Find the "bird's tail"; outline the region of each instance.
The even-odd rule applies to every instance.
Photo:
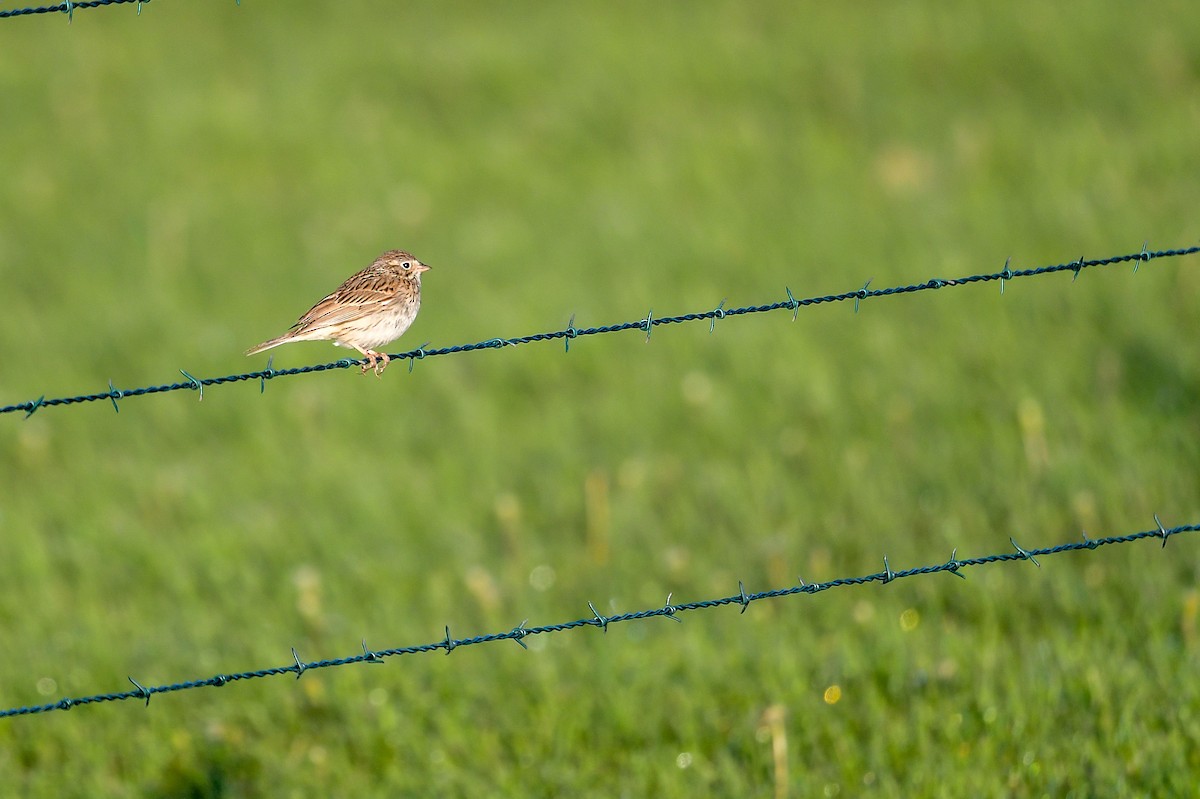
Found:
[[[287,333],[277,337],[266,341],[246,351],[246,356],[251,356],[282,344],[292,340],[292,333]]]

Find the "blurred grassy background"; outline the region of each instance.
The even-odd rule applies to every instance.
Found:
[[[580,326],[744,304],[887,285],[1059,262],[1196,243],[1200,189],[1200,45],[1196,4],[739,4],[195,3],[160,1],[149,5],[0,21],[0,287],[0,403],[168,382],[262,367],[241,356],[387,247],[407,247],[429,264],[421,318],[393,351]],[[1049,277],[872,301],[733,320],[613,336],[429,360],[377,380],[343,372],[243,385],[130,400],[0,418],[1,707],[129,688],[287,664],[292,645],[308,660],[433,640],[582,617],[589,599],[605,614],[716,596],[878,571],[994,552],[1138,530],[1200,519],[1200,263],[1195,257]],[[1187,794],[1200,764],[1197,545],[1185,535],[1162,552],[1152,543],[975,570],[966,581],[937,576],[689,615],[682,626],[655,620],[497,645],[173,695],[0,722],[0,775],[23,796],[514,795],[948,795]],[[278,367],[336,360],[344,351],[308,343],[275,350]]]

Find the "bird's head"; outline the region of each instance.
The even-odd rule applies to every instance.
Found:
[[[416,277],[431,268],[427,265],[422,263],[410,253],[400,250],[389,250],[379,257],[376,262],[379,265],[394,269],[398,275]]]

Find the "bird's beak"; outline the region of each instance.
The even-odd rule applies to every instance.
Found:
[[[423,263],[418,262],[415,266],[415,272],[418,274],[429,271],[430,267]]]

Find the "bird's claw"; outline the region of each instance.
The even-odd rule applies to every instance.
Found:
[[[386,354],[373,351],[364,351],[365,360],[361,368],[361,374],[365,375],[369,369],[374,371],[376,376],[380,377],[390,361],[390,357]]]

